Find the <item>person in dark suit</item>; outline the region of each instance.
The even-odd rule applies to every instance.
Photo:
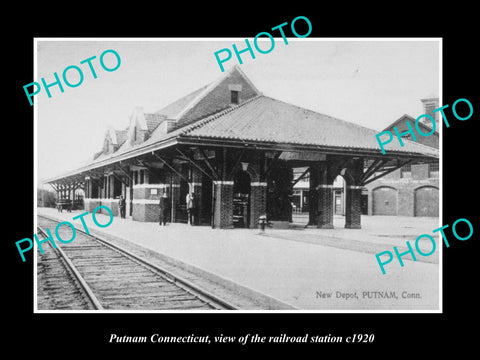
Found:
[[[167,217],[168,213],[168,198],[166,192],[164,192],[161,197],[160,195],[159,204],[159,225],[161,225],[165,226],[166,224]]]
[[[126,205],[125,200],[122,195],[121,195],[119,199],[119,207],[121,218],[125,218],[125,209]]]

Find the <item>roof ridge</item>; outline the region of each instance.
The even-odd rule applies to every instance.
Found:
[[[187,94],[178,98],[175,100],[170,102],[158,110],[157,110],[152,113],[156,114],[165,115],[169,116],[165,112],[161,112],[165,109],[170,107],[174,104],[178,103],[195,94],[195,96],[189,100],[186,104],[183,105],[182,110],[191,103],[202,93],[212,84],[208,83],[198,88],[193,91],[191,91]],[[175,117],[179,116],[175,113]]]
[[[223,110],[191,124],[186,126],[184,130],[179,133],[179,135],[185,135],[192,131],[197,129],[220,117],[233,111],[261,97],[265,96],[261,94],[248,99],[240,104],[229,107]]]

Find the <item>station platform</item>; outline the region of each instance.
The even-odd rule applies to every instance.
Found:
[[[268,298],[277,299],[282,311],[293,309],[309,311],[350,311],[354,312],[423,311],[439,312],[440,306],[440,293],[441,265],[438,260],[441,243],[433,255],[426,257],[417,256],[417,262],[404,258],[405,266],[401,267],[396,258],[385,267],[387,273],[383,276],[374,254],[387,250],[393,252],[393,246],[406,250],[405,241],[409,240],[413,244],[418,235],[429,234],[440,226],[438,218],[427,218],[362,216],[362,229],[345,229],[343,217],[334,217],[334,229],[316,229],[302,226],[303,217],[295,216],[292,229],[267,229],[263,232],[252,229],[212,229],[206,226],[191,226],[186,224],[172,223],[162,226],[157,223],[146,223],[115,217],[111,225],[105,228],[97,228],[90,216],[85,216],[86,225],[95,233],[111,235],[184,264],[204,274],[211,274],[263,295]],[[52,208],[37,208],[37,214],[72,222],[72,218],[85,211],[60,212]],[[108,220],[107,216],[97,214],[98,221],[105,224]],[[421,247],[431,249],[432,244],[422,243]],[[80,220],[74,220],[80,225]]]

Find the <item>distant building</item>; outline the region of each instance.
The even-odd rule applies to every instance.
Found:
[[[434,217],[439,216],[439,161],[432,163],[407,165],[364,186],[368,192],[368,215],[389,215],[412,216],[427,216]],[[421,100],[424,105],[424,113],[430,115],[435,119],[436,131],[428,137],[415,133],[416,142],[434,148],[439,149],[438,114],[432,111],[439,107],[439,98],[434,96],[429,97]],[[414,125],[415,119],[406,114],[384,129],[393,131],[395,125],[400,132],[408,130],[405,122],[409,122],[416,133]],[[430,132],[432,124],[428,119],[423,122],[419,122],[419,126],[425,134]]]
[[[40,207],[50,207],[54,208],[56,203],[55,194],[54,192],[47,190],[39,188],[37,188],[37,206]]]
[[[423,216],[434,217],[439,216],[439,161],[430,163],[406,165],[364,186],[361,195],[361,214],[366,215],[389,215],[412,216]],[[439,148],[438,113],[433,113],[433,110],[439,107],[439,98],[433,95],[421,100],[424,106],[424,113],[431,115],[435,120],[437,130],[431,135],[427,137],[415,134],[416,142],[437,149]],[[307,213],[309,209],[309,174],[307,173],[293,187],[292,205],[294,213]],[[333,209],[335,215],[345,215],[345,203],[346,183],[340,174],[333,183]],[[414,130],[415,118],[405,114],[388,126],[383,131],[389,130],[393,132],[393,128],[395,125],[400,133],[408,130],[406,124],[408,120]],[[432,123],[427,119],[418,124],[423,132],[427,133],[431,131]],[[295,168],[294,173],[294,181],[300,177],[308,168]]]

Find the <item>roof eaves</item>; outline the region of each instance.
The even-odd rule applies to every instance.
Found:
[[[44,180],[44,183],[52,182],[60,179],[69,177],[80,174],[84,172],[88,171],[112,164],[116,162],[126,160],[136,156],[143,155],[147,153],[165,148],[175,144],[177,139],[171,137],[158,142],[154,143],[144,147],[140,147],[132,148],[120,154],[115,155],[116,153],[112,154],[113,156],[97,161],[93,162],[82,167],[65,173],[61,175]]]
[[[244,148],[246,141],[257,149],[287,151],[295,151],[314,150],[327,153],[344,154],[353,154],[376,157],[382,157],[389,158],[390,156],[411,157],[423,159],[426,158],[438,158],[438,153],[430,151],[423,153],[406,150],[395,150],[389,151],[383,156],[378,148],[367,147],[335,146],[329,145],[322,145],[296,142],[280,143],[263,139],[241,139],[230,137],[221,138],[221,142],[219,142],[219,137],[187,137],[179,140],[180,144],[194,144],[198,145],[204,144],[213,145],[208,141],[212,141],[218,146],[229,144],[235,146]]]

